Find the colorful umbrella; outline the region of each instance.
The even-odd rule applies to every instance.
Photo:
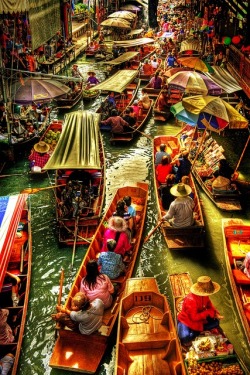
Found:
[[[184,67],[174,67],[176,68],[172,68],[165,71],[163,75],[169,78],[170,77],[179,72],[184,71],[193,71],[193,69],[192,68]]]
[[[202,72],[206,72],[213,73],[213,69],[212,68],[209,64],[197,57],[182,57],[177,60],[179,64],[183,65],[184,66],[198,70]]]
[[[137,12],[141,11],[141,7],[140,9],[139,7],[132,4],[126,4],[124,5],[119,9],[124,10],[130,11]]]
[[[239,129],[248,127],[248,123],[247,119],[242,116],[237,110],[228,103],[218,97],[212,96],[199,96],[186,97],[182,100],[182,104],[185,109],[187,113],[191,113],[198,116],[197,124],[199,128],[206,128],[213,131],[219,132],[229,125],[229,128]]]
[[[209,78],[203,74],[193,71],[179,71],[167,80],[170,88],[178,89],[187,93],[199,94],[204,95],[220,95],[223,91],[221,87],[217,84],[210,78]]]
[[[136,18],[136,14],[128,11],[123,10],[125,11],[118,11],[113,13],[108,16],[108,18],[120,18],[132,21]]]
[[[128,29],[132,28],[131,27],[130,23],[126,20],[121,18],[109,18],[105,20],[101,23],[101,26],[112,27]]]
[[[186,123],[193,126],[196,126],[198,119],[198,115],[193,114],[190,112],[186,111],[182,104],[182,102],[178,102],[170,107],[170,110],[173,114],[178,120]]]

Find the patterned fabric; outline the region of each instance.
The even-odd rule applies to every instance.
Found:
[[[107,275],[110,279],[114,279],[118,277],[125,269],[125,265],[123,263],[121,255],[113,252],[102,252],[99,257],[98,262],[99,265],[101,265],[101,272]]]
[[[0,312],[0,344],[6,344],[10,343],[14,341],[14,336],[13,336],[11,327],[7,324],[7,318],[9,314],[9,311],[6,309],[1,309]]]
[[[35,166],[37,166],[41,168],[43,168],[49,159],[50,157],[50,155],[46,153],[44,154],[37,153],[36,151],[33,151],[29,157],[29,159],[32,163],[33,160],[35,162]]]

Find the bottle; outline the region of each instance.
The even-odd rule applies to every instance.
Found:
[[[35,165],[35,160],[34,160],[32,162],[31,160],[30,166],[31,171]]]

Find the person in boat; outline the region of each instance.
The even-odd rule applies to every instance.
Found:
[[[138,103],[140,102],[138,100],[134,100],[134,101],[131,107],[133,109],[134,117],[137,119],[139,116],[140,112],[140,108]]]
[[[217,170],[213,173],[213,177],[215,178],[219,176],[221,176],[227,178],[229,180],[231,180],[234,173],[234,172],[233,168],[229,165],[226,159],[223,159],[219,160],[219,165],[218,170]]]
[[[114,252],[121,255],[123,258],[126,254],[126,253],[130,251],[131,247],[131,246],[127,232],[127,225],[126,221],[122,218],[118,216],[112,216],[108,221],[108,226],[104,232],[102,249],[100,250],[103,252],[107,251],[107,240],[109,239],[113,239],[117,242]]]
[[[173,68],[176,62],[176,58],[175,57],[172,53],[173,52],[170,52],[167,59],[167,68]]]
[[[203,331],[209,331],[215,328],[219,327],[220,320],[224,318],[213,305],[210,299],[210,295],[217,293],[220,289],[220,285],[217,283],[212,281],[209,276],[200,276],[197,280],[197,282],[191,286],[189,294],[183,300],[182,308],[177,317],[178,325],[177,323],[178,330],[178,334],[182,344],[186,346],[190,346],[192,341]]]
[[[143,110],[144,109],[148,110],[150,108],[151,102],[147,93],[145,90],[146,89],[142,89],[141,91],[142,95],[140,98],[139,102],[138,103],[139,107],[141,107],[141,113]]]
[[[82,334],[89,335],[96,331],[101,327],[104,310],[104,304],[102,300],[98,298],[91,301],[84,292],[79,292],[72,298],[71,309],[64,308],[63,306],[57,305],[57,309],[58,313],[51,315],[52,319],[69,328],[74,331],[79,332]]]
[[[142,70],[144,75],[148,75],[150,76],[154,73],[152,65],[147,61],[149,60],[146,60],[142,67]]]
[[[156,57],[154,57],[152,61],[151,59],[151,64],[153,69],[155,70],[159,67],[159,63]]]
[[[168,176],[167,174],[166,180],[164,184],[160,185],[159,190],[160,197],[162,202],[162,207],[165,209],[163,210],[167,210],[174,199],[175,198],[171,195],[170,190],[175,183],[175,175],[173,174],[169,174]]]
[[[250,279],[250,253],[249,251],[246,255],[246,256],[243,262],[243,271],[246,276]]]
[[[162,112],[165,112],[169,110],[168,98],[168,94],[167,90],[162,90],[159,97],[157,104],[157,109]]]
[[[166,152],[167,146],[167,145],[162,143],[161,145],[160,143],[160,150],[156,152],[155,157],[155,166],[159,165],[160,163],[161,165],[162,159],[165,156],[169,157],[168,158],[170,163],[171,161],[171,156],[170,154]]]
[[[114,287],[110,280],[108,276],[100,273],[98,267],[97,260],[93,259],[88,262],[86,266],[86,275],[81,282],[80,291],[85,293],[89,300],[91,302],[97,298],[102,300],[104,304],[104,310],[110,307],[112,303],[113,299],[112,295],[114,292]]]
[[[118,200],[116,206],[116,210],[113,214],[113,216],[118,216],[122,218],[126,221],[128,228],[127,227],[129,238],[131,237],[131,233],[133,228],[133,220],[128,210],[128,208],[125,201],[123,199],[119,199],[121,200]]]
[[[43,168],[49,159],[50,157],[49,153],[50,147],[46,142],[42,141],[41,141],[34,145],[34,146],[32,151],[28,158],[30,162],[30,168],[32,172],[41,172],[42,168]]]
[[[156,170],[156,175],[157,181],[161,184],[165,184],[167,176],[172,173],[172,166],[169,162],[169,159],[166,155],[162,157],[162,159],[161,163],[157,165]]]
[[[195,205],[193,199],[189,195],[192,191],[191,187],[182,183],[178,183],[171,188],[170,191],[171,194],[176,197],[172,203],[171,203],[167,212],[163,217],[163,221],[167,221],[170,225],[176,228],[187,227],[194,225],[193,210]]]
[[[176,183],[179,183],[181,180],[183,176],[187,176],[190,174],[192,165],[188,157],[189,156],[189,152],[185,150],[180,154],[178,155],[172,160],[172,165],[175,165],[176,167]]]
[[[96,73],[94,72],[89,72],[88,74],[89,76],[87,80],[87,86],[90,87],[97,85],[97,84],[101,82],[96,78]]]
[[[125,266],[123,262],[122,257],[120,254],[115,253],[115,248],[117,244],[115,240],[113,239],[108,239],[107,242],[107,252],[101,252],[99,257],[98,260],[98,265],[101,266],[101,273],[105,274],[106,275],[111,279],[115,279],[121,275],[121,273],[125,271]]]
[[[114,133],[118,134],[120,133],[124,133],[126,127],[129,128],[129,124],[120,116],[119,117],[117,110],[112,108],[111,115],[108,119],[104,120],[101,121],[101,124],[106,125],[111,125],[111,132]]]
[[[107,99],[106,99],[109,105],[113,107],[114,109],[116,106],[115,93],[113,92],[109,92],[108,95]]]
[[[21,280],[18,276],[9,272],[6,272],[6,277],[10,279],[12,285],[11,292],[11,296],[13,307],[17,307],[19,303],[20,298],[19,293],[19,291]]]
[[[159,72],[156,72],[154,76],[150,79],[150,83],[149,81],[150,87],[151,87],[155,89],[161,89],[162,87],[162,78],[159,76]]]
[[[122,117],[124,121],[125,120],[129,125],[130,126],[126,126],[124,130],[129,131],[127,132],[131,131],[136,122],[136,117],[135,117],[130,114],[133,113],[133,109],[131,107],[127,107],[125,111],[125,115]],[[131,111],[132,109],[132,112]]]
[[[10,373],[10,369],[12,368],[14,361],[15,357],[14,356],[12,353],[7,353],[6,355],[0,358],[0,374],[2,375],[6,375]]]
[[[27,138],[28,136],[28,132],[25,126],[21,124],[19,119],[15,119],[14,122],[12,132],[14,136],[19,140],[17,141],[21,141]]]
[[[9,313],[9,310],[7,309],[0,308],[0,345],[5,345],[14,342],[15,338],[12,330],[10,326],[7,322],[8,317]]]
[[[136,210],[132,205],[132,200],[131,196],[125,196],[123,197],[123,201],[124,201],[127,208],[127,210],[130,215],[131,218],[132,216],[133,222],[133,233],[134,233],[136,226]]]
[[[82,74],[79,69],[77,64],[73,64],[71,72],[72,76],[72,77],[79,78],[84,78]]]
[[[190,182],[190,177],[188,176],[183,176],[181,180],[181,183],[185,184],[190,186],[191,188],[192,189]],[[189,195],[192,199],[194,198],[194,194],[192,190],[191,192]]]

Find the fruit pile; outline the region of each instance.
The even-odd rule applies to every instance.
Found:
[[[238,363],[234,364],[224,365],[223,363],[214,361],[212,362],[204,363],[206,362],[198,363],[192,359],[192,361],[188,361],[188,371],[189,375],[239,375],[243,375],[244,373],[239,364]]]
[[[60,137],[61,133],[60,131],[56,131],[56,132],[52,130],[49,130],[46,134],[44,138],[44,142],[45,142],[51,146],[52,148],[55,147]]]
[[[198,344],[198,349],[201,351],[209,351],[211,348],[211,342],[208,338],[206,339],[201,341],[199,345]]]

